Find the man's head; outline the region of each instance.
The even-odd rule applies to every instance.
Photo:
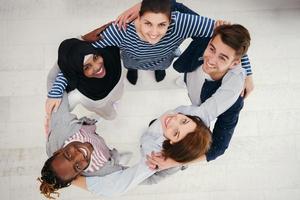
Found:
[[[222,25],[217,27],[214,31],[212,38],[209,43],[205,51],[203,56],[204,60],[203,66],[203,70],[207,73],[212,76],[221,77],[230,69],[234,68],[238,64],[239,64],[242,56],[246,54],[251,41],[250,35],[247,29],[243,26],[236,24],[231,25]]]
[[[83,172],[83,170],[87,168],[90,162],[93,149],[92,145],[89,143],[84,143],[76,141],[70,143],[64,147],[55,152],[45,163],[43,168],[41,172],[41,178],[39,179],[41,182],[40,190],[42,194],[49,198],[53,193],[57,193],[56,191],[61,188],[69,186],[74,179]]]

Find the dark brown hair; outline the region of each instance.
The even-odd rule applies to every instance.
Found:
[[[55,199],[52,195],[52,194],[56,194],[58,198],[59,197],[59,193],[56,191],[59,189],[70,186],[72,181],[73,180],[77,177],[72,178],[74,179],[67,180],[64,180],[57,176],[56,172],[54,171],[52,166],[52,162],[55,158],[56,157],[54,153],[54,155],[48,159],[47,160],[44,165],[41,171],[41,178],[37,178],[39,179],[37,180],[41,182],[40,189],[41,194],[43,194],[46,198],[51,199]]]
[[[225,25],[221,25],[216,28],[215,29],[212,37],[212,41],[216,36],[220,35],[221,39],[224,43],[232,48],[236,51],[236,55],[237,57],[241,57],[247,53],[248,48],[250,45],[250,40],[251,40],[249,32],[244,26],[238,24],[234,24],[230,25],[231,24],[227,24]]]
[[[199,117],[186,115],[188,117],[193,121],[196,123],[196,127],[194,131],[187,134],[183,139],[178,142],[171,144],[169,140],[165,140],[163,144],[163,148],[162,153],[165,158],[170,158],[178,162],[183,163],[189,162],[198,158],[206,153],[209,149],[212,140],[211,137],[211,132],[209,128],[205,125]]]
[[[166,15],[170,20],[171,18],[171,4],[170,0],[143,0],[141,3],[141,8],[139,12],[140,17],[141,16],[147,12],[160,13],[162,13]]]

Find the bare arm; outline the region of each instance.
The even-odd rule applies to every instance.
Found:
[[[119,29],[124,28],[122,29],[126,30],[127,23],[129,23],[137,18],[141,7],[141,3],[138,3],[136,4],[119,15],[115,21],[118,26]]]

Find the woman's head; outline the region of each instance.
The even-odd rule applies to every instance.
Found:
[[[62,188],[67,187],[70,185],[72,180],[62,180],[56,173],[53,169],[52,164],[52,162],[55,157],[56,156],[52,156],[45,162],[44,166],[41,171],[41,178],[39,178],[37,179],[41,182],[40,189],[41,194],[50,199],[56,199],[52,196],[55,194],[56,194],[58,198],[59,194],[59,193],[56,191]]]
[[[210,146],[211,142],[211,132],[209,128],[205,126],[205,125],[199,117],[180,114],[174,114],[172,115],[166,115],[162,117],[162,123],[164,134],[164,136],[168,139],[163,142],[163,149],[162,154],[167,158],[171,158],[176,161],[182,163],[189,162],[196,159],[205,154],[208,150]]]
[[[159,42],[161,39],[166,33],[171,20],[171,5],[170,0],[143,0],[141,4],[141,8],[139,13],[138,22],[139,28],[139,32],[142,38],[151,44],[155,44]]]
[[[99,54],[89,54],[84,57],[83,69],[83,73],[86,77],[91,78],[103,78],[106,74],[106,70],[104,66],[104,64],[103,57]]]
[[[101,54],[100,50],[94,49],[90,43],[73,38],[65,40],[60,44],[58,54],[58,64],[63,73],[70,76],[75,76],[75,74],[79,75],[83,75],[88,78],[102,78],[105,76],[106,72],[104,65],[104,61]]]
[[[52,157],[51,157],[45,162],[44,166],[41,171],[41,178],[38,179],[41,181],[40,192],[49,198],[54,193],[58,194],[56,191],[61,188],[69,186],[74,179],[83,172],[83,170],[87,168],[90,162],[93,149],[92,145],[89,143],[85,143],[74,141],[64,147],[55,152]]]

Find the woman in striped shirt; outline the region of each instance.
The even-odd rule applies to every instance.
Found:
[[[120,28],[126,29],[127,23],[132,21],[136,19],[138,17],[140,9],[141,9],[141,3],[138,3],[122,13],[116,20],[116,22]],[[252,71],[248,55],[244,55],[241,60],[241,64],[245,71],[247,76],[245,81],[244,90],[242,94],[242,96],[247,97],[253,90],[254,86],[252,78]],[[188,66],[191,64],[190,62],[193,56],[193,49],[200,45],[198,44],[206,43],[210,37],[209,38],[199,37],[193,37],[193,41],[191,43],[186,49],[184,53],[183,52],[185,58],[180,58],[183,56],[179,55],[181,56],[177,59],[186,59],[185,63],[183,63],[183,67],[188,68],[186,69],[182,69],[185,71],[190,70]],[[170,0],[171,2],[171,8],[173,12],[176,11],[183,13],[189,14],[198,15],[198,14],[184,5],[184,4],[176,2],[176,0]],[[90,35],[89,41],[93,41],[101,39],[96,37],[101,34],[100,33],[102,29],[96,29],[94,33]],[[220,20],[216,21],[216,27],[225,23],[228,23],[225,21]]]
[[[137,19],[129,24],[126,30],[119,29],[117,24],[112,24],[102,33],[103,39],[97,41],[91,44],[96,48],[101,48],[109,46],[115,46],[119,47],[121,51],[121,55],[125,68],[129,69],[127,77],[132,84],[135,84],[137,80],[137,70],[156,70],[156,80],[160,81],[165,77],[164,70],[170,66],[175,56],[175,51],[186,38],[197,36],[200,37],[211,37],[213,30],[215,21],[206,17],[175,12],[171,12],[171,4],[170,0],[143,0],[141,4],[141,9]]]

